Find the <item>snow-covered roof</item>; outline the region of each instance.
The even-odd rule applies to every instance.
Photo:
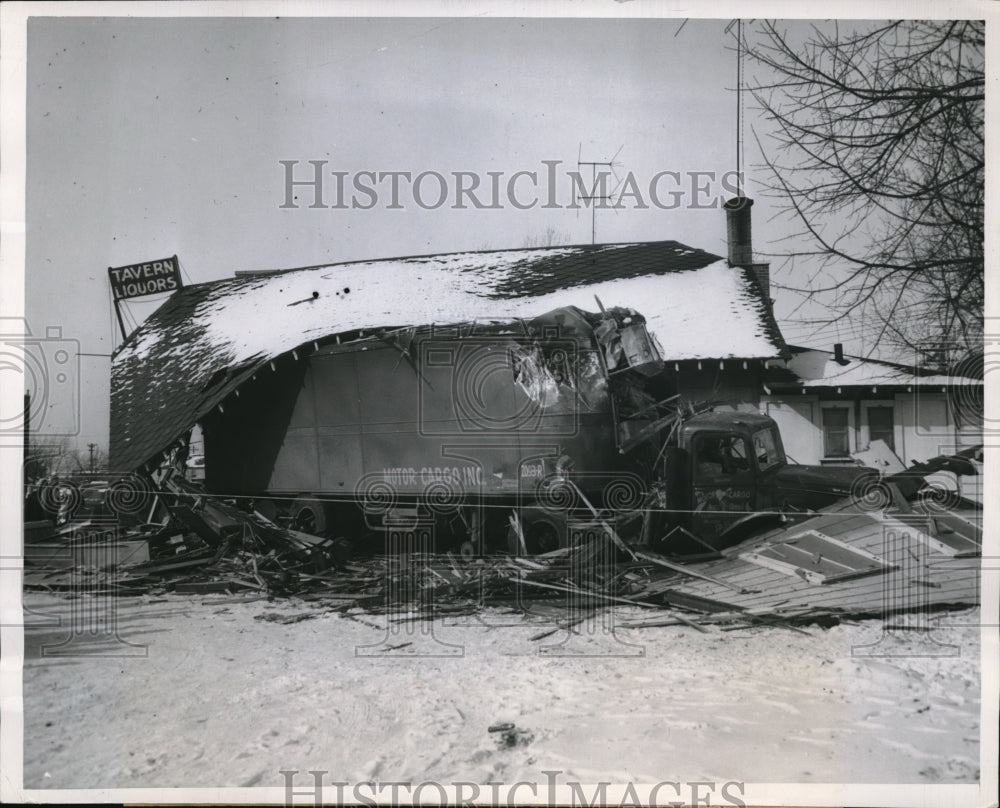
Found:
[[[831,352],[814,349],[793,348],[791,357],[787,362],[787,367],[795,376],[802,386],[807,388],[860,386],[867,387],[890,386],[928,386],[951,387],[957,385],[981,384],[981,380],[927,372],[918,368],[880,360],[851,356],[844,356],[845,364],[839,363]]]
[[[667,359],[775,358],[785,347],[779,329],[751,271],[729,266],[722,258],[672,241],[448,254],[339,264],[248,276],[189,286],[178,291],[123,344],[112,361],[111,456],[116,468],[136,468],[174,441],[262,363],[312,341],[336,334],[366,329],[525,318],[567,305],[596,311],[595,294],[605,306],[630,306],[645,316],[650,330],[658,337]]]

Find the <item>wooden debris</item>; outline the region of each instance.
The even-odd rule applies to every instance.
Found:
[[[290,624],[318,617],[320,613],[314,612],[299,613],[288,615],[283,615],[279,613],[268,612],[254,617],[255,620],[267,622],[273,622],[281,624]]]
[[[522,554],[527,555],[528,552],[524,535],[520,520],[516,512],[512,512],[509,518],[510,525],[514,531],[517,538],[519,547]]]
[[[568,478],[566,482],[574,491],[580,499],[587,507],[604,530],[614,543],[616,547],[634,560],[637,556],[622,540],[608,523],[603,519],[578,486]]]
[[[596,539],[529,557],[524,530],[516,513],[509,515],[513,534],[521,551],[515,554],[460,557],[451,552],[347,557],[342,543],[285,527],[280,519],[242,510],[184,481],[167,481],[157,496],[169,513],[162,522],[132,526],[113,541],[146,546],[149,559],[129,566],[121,554],[106,553],[99,537],[107,533],[99,525],[77,523],[25,553],[24,587],[61,593],[96,591],[123,595],[218,593],[232,596],[204,601],[208,605],[297,596],[313,610],[297,614],[268,613],[258,619],[286,624],[333,612],[358,621],[358,614],[386,615],[386,622],[432,621],[444,615],[480,615],[488,607],[504,608],[521,615],[543,612],[552,625],[529,638],[536,642],[561,631],[574,631],[577,624],[618,604],[657,611],[647,619],[617,623],[630,629],[683,625],[704,632],[717,625],[725,632],[766,625],[807,634],[800,626],[805,624],[829,625],[850,615],[878,616],[882,601],[869,583],[865,608],[851,600],[849,584],[832,583],[822,589],[827,593],[844,584],[844,597],[805,597],[806,583],[788,575],[741,562],[737,556],[717,554],[710,567],[692,555],[679,562],[645,549],[627,547],[616,529],[621,530],[622,520],[611,521],[575,489],[581,503],[592,513]],[[981,529],[960,514],[915,514],[891,517],[915,536],[915,526],[926,529],[928,539],[913,545],[950,561],[981,552]],[[965,567],[924,564],[919,569],[911,567],[894,581],[919,591],[918,608],[931,598],[936,605],[977,603],[975,557]],[[112,559],[100,569],[80,564],[76,548],[85,541],[92,549],[90,557]],[[629,512],[633,520],[643,517],[642,533],[649,534],[648,511]],[[847,516],[881,530],[877,516]],[[880,552],[870,541],[866,552]]]
[[[596,612],[591,612],[571,621],[559,623],[553,628],[534,635],[528,641],[537,641],[548,637],[561,631],[570,630],[584,621],[592,618]]]
[[[232,584],[228,581],[208,581],[206,582],[194,582],[178,583],[174,588],[174,592],[181,594],[211,594],[228,592],[229,588]]]
[[[702,573],[691,568],[668,560],[658,555],[646,552],[636,552],[635,557],[688,576],[698,578],[720,585],[738,592],[742,594],[748,594],[753,592],[749,590],[734,585],[721,579]]]

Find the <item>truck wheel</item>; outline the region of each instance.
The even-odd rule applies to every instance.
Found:
[[[528,556],[546,553],[559,548],[560,543],[557,529],[552,523],[543,520],[530,523],[524,528],[525,549]],[[512,526],[508,529],[507,536],[508,554],[520,556],[524,553],[517,535]]]
[[[316,536],[325,536],[327,529],[326,509],[323,502],[313,498],[300,497],[293,502],[290,510],[293,529]]]
[[[268,498],[254,500],[253,505],[255,510],[271,522],[275,521],[278,515],[278,509],[273,500]]]
[[[555,526],[547,521],[539,521],[530,525],[527,529],[525,539],[530,554],[542,554],[558,549],[560,544],[558,532]]]

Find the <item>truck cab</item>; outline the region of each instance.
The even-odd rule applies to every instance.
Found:
[[[697,415],[687,420],[680,428],[676,447],[669,453],[666,484],[674,507],[683,513],[680,523],[689,531],[710,544],[723,546],[742,534],[732,528],[762,513],[803,512],[819,509],[848,496],[860,479],[872,476],[876,473],[866,468],[807,466],[787,463],[777,423],[765,415],[748,412],[711,412]]]

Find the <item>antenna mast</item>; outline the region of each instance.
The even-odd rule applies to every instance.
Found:
[[[735,26],[737,43],[736,120],[736,162],[738,197],[743,199],[744,195],[742,178],[743,148],[743,68],[744,56],[742,26],[742,19],[738,18],[730,22],[725,30],[728,34]]]
[[[742,132],[742,19],[737,19],[737,86],[736,90],[737,100],[736,150],[737,181],[739,190],[739,196],[743,197],[743,190],[741,178]]]
[[[598,200],[607,200],[612,199],[614,194],[621,182],[620,178],[610,193],[600,195],[595,193],[597,189],[596,179],[598,166],[607,167],[617,180],[617,175],[614,169],[618,165],[615,161],[625,144],[621,145],[610,161],[582,161],[582,142],[578,154],[578,169],[584,166],[590,166],[592,173],[591,195],[581,195],[577,198],[591,203],[592,221],[592,245],[596,243],[596,204],[592,204]],[[604,187],[603,178],[607,175],[602,171],[602,190]]]

